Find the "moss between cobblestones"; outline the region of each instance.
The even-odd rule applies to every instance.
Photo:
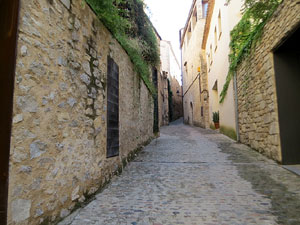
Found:
[[[234,163],[238,170],[239,176],[251,183],[254,190],[271,200],[271,212],[277,219],[277,224],[292,225],[300,225],[300,201],[299,196],[295,193],[289,191],[287,187],[279,181],[272,178],[272,174],[277,172],[280,170],[274,170],[273,167],[267,168],[268,161],[263,160],[258,157],[259,153],[255,152],[250,153],[246,151],[239,148],[235,148],[231,143],[224,142],[219,143],[219,148],[225,153],[229,155],[229,159]],[[299,178],[295,175],[291,173],[283,171],[279,174],[281,179],[290,179],[292,183],[293,181],[297,182]],[[261,161],[259,165],[253,163],[257,163],[257,161]],[[253,158],[250,156],[254,156]]]
[[[153,139],[157,138],[156,134],[155,137],[149,139],[141,144],[135,149],[128,154],[127,157],[123,158],[121,163],[115,171],[111,174],[110,174],[108,178],[105,177],[105,179],[104,183],[100,185],[98,189],[95,193],[91,194],[84,193],[85,200],[86,201],[82,202],[76,201],[75,205],[70,214],[83,207],[87,205],[92,201],[94,200],[96,195],[102,192],[110,183],[113,176],[120,176],[122,173],[127,164],[135,159],[145,146],[147,146]],[[45,218],[43,223],[40,224],[42,225],[57,224],[63,220],[65,218],[60,218],[54,221],[55,222],[51,222],[50,218],[46,217],[48,218]]]

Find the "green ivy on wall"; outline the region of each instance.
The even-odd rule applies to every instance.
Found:
[[[151,23],[144,11],[144,4],[142,0],[85,0],[95,12],[98,17],[125,50],[129,56],[134,66],[134,68],[154,97],[157,95],[157,91],[151,81],[149,67],[156,66],[159,64],[159,52],[155,32]]]
[[[224,100],[231,80],[234,75],[239,64],[250,54],[251,50],[255,45],[257,41],[262,35],[264,26],[282,1],[283,0],[245,0],[243,11],[243,17],[231,32],[231,36],[229,60],[230,64],[228,73],[226,79],[226,81],[220,94],[220,102],[221,104]],[[230,0],[227,1],[229,4]]]

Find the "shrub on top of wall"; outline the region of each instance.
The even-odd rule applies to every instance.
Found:
[[[264,27],[282,1],[283,0],[245,0],[244,4],[243,15],[242,19],[239,22],[233,29],[231,32],[230,52],[229,57],[230,64],[228,73],[226,79],[226,81],[220,94],[220,104],[224,101],[231,80],[239,64],[244,60],[246,56],[250,54],[251,50],[255,45],[261,36],[263,32]],[[228,4],[231,0],[227,0]]]
[[[159,64],[159,52],[155,32],[151,22],[144,11],[144,4],[142,0],[85,0],[95,12],[98,17],[126,51],[132,62],[136,71],[154,97],[157,95],[157,91],[151,81],[149,67],[156,66]]]

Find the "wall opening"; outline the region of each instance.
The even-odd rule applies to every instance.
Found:
[[[14,0],[10,1],[0,1],[0,19],[1,23],[0,28],[0,76],[0,99],[1,103],[0,118],[0,122],[1,126],[0,131],[0,224],[6,224],[7,216],[8,179],[8,171],[10,148],[11,126],[14,82],[16,55],[16,42],[18,22],[19,0]]]
[[[194,122],[193,117],[193,102],[190,102],[190,106],[191,116],[191,125],[193,125],[193,120]]]
[[[276,80],[276,85],[278,104],[279,123],[282,155],[282,164],[300,164],[299,132],[300,122],[300,47],[300,27],[298,30],[277,49],[274,53],[275,76]]]
[[[153,133],[158,133],[159,131],[159,118],[158,103],[158,99],[157,95],[154,99],[154,116],[153,114],[154,118],[153,129]],[[156,91],[158,88],[158,73],[157,69],[153,67],[152,70],[152,80],[154,87],[155,85]]]
[[[119,68],[118,66],[110,56],[108,56],[107,61],[108,68],[107,77],[107,158],[117,156],[119,155]]]

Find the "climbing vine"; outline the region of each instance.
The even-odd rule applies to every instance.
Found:
[[[262,35],[264,26],[282,1],[283,0],[245,0],[243,11],[243,17],[231,32],[231,36],[229,60],[230,64],[229,69],[223,89],[220,94],[220,104],[224,101],[228,88],[230,82],[238,66],[246,56],[250,54],[251,50],[255,45],[261,36]],[[229,4],[230,0],[227,1]]]
[[[157,91],[151,81],[149,67],[158,65],[159,61],[159,52],[155,32],[151,23],[144,11],[144,5],[143,0],[85,0],[91,7],[99,18],[125,50],[129,56],[134,66],[135,70],[144,82],[147,87],[154,97],[157,95]]]

